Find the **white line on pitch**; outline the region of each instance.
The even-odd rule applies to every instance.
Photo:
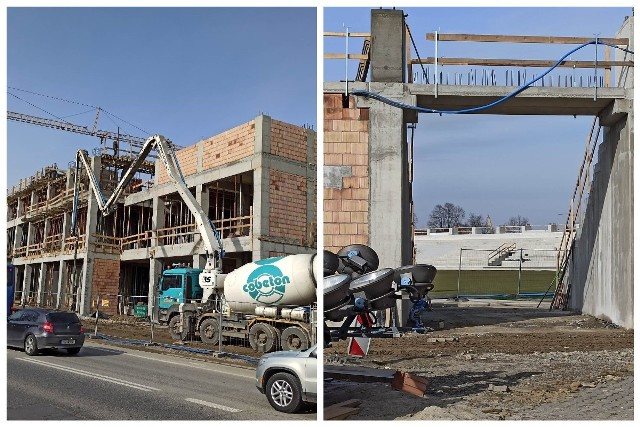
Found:
[[[187,398],[184,400],[194,403],[213,408],[229,412],[237,413],[235,412],[241,412],[241,410],[239,409],[234,408],[222,405],[209,402],[197,399]]]
[[[27,358],[19,358],[16,360],[20,360],[52,368],[79,375],[86,376],[91,378],[113,383],[137,389],[145,391],[159,391],[160,389],[145,385],[133,383],[128,381],[91,372],[51,363]]]

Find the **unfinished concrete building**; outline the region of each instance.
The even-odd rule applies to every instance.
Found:
[[[103,216],[89,187],[86,172],[82,172],[79,210],[77,216],[79,240],[71,236],[73,194],[75,167],[63,171],[55,166],[45,168],[8,191],[7,243],[8,261],[16,266],[16,303],[76,310],[83,316],[95,311],[97,297],[100,310],[108,314],[134,314],[136,304],[146,306],[151,312],[156,292],[155,285],[163,269],[177,263],[199,268],[205,265],[205,252],[192,215],[181,199],[159,160],[145,162],[110,216]],[[246,263],[267,257],[316,251],[316,133],[312,129],[292,125],[261,115],[250,121],[175,152],[187,185],[221,234],[224,249],[223,270],[228,272]],[[127,154],[115,147],[97,152],[91,158],[91,166],[107,198],[136,153]]]
[[[538,84],[487,110],[480,108],[513,92],[520,85],[512,78],[499,85],[491,78],[475,80],[476,73],[456,75],[449,82],[447,74],[426,76],[419,82],[412,70],[413,65],[438,63],[449,66],[531,67],[550,67],[558,60],[503,60],[480,58],[434,58],[412,59],[408,31],[402,10],[371,10],[371,33],[349,34],[364,39],[362,54],[349,53],[348,58],[361,61],[354,82],[324,82],[324,247],[334,252],[349,244],[367,244],[378,252],[381,268],[394,268],[413,263],[413,169],[412,146],[407,132],[418,120],[416,107],[443,111],[479,108],[474,114],[595,116],[604,136],[594,174],[590,176],[592,154],[585,153],[584,172],[574,192],[584,199],[581,209],[578,201],[570,208],[566,224],[566,237],[559,265],[566,273],[557,289],[564,307],[603,318],[626,327],[633,327],[633,56],[633,15],[627,18],[615,38],[599,39],[627,50],[616,50],[612,60],[609,47],[600,61],[564,61],[559,67],[582,67],[602,73],[600,84],[576,85],[559,78],[551,84]],[[593,39],[582,37],[508,36],[457,34],[427,34],[427,39],[442,42],[470,42],[551,43],[584,44]],[[389,102],[369,96],[353,95],[354,90],[379,95]],[[345,59],[345,53],[324,53],[327,59]],[[346,33],[324,33],[328,37],[346,37]]]

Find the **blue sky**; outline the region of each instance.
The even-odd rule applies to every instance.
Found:
[[[8,92],[22,99],[7,94],[7,110],[49,118],[58,117],[73,123],[92,127],[95,113],[90,106],[98,106],[123,120],[102,113],[98,128],[115,132],[120,125],[121,132],[143,137],[160,132],[180,146],[186,146],[253,119],[262,112],[285,122],[317,128],[317,25],[315,8],[7,8],[7,82]],[[65,169],[79,147],[90,150],[99,145],[98,138],[8,121],[8,162],[7,183],[9,187],[43,167],[55,163]],[[24,92],[34,92],[77,102],[73,104]]]
[[[512,216],[521,215],[527,217],[532,225],[543,225],[554,222],[564,223],[593,117],[496,116],[492,115],[436,115],[420,114],[414,140],[415,169],[414,198],[419,226],[424,227],[435,204],[451,202],[464,208],[467,214],[490,215],[494,225],[505,223]],[[434,57],[434,42],[426,42],[426,33],[438,30],[442,33],[494,34],[594,37],[614,37],[626,17],[632,14],[631,7],[605,8],[410,8],[403,9],[421,57]],[[557,60],[576,45],[522,45],[499,43],[443,43],[438,44],[438,56],[455,57]],[[344,31],[345,24],[351,32],[370,32],[370,8],[324,8],[324,31]],[[344,60],[324,60],[324,81],[345,80]],[[345,49],[345,38],[324,38],[324,52],[343,53]],[[586,48],[570,57],[575,60],[594,60],[594,48]],[[349,53],[360,53],[362,39],[351,39]],[[505,70],[494,67],[500,85],[504,84]],[[353,80],[357,67],[357,61],[350,61],[349,78]],[[447,67],[444,71],[449,73],[452,80],[455,72],[466,74],[466,70]],[[552,72],[555,84],[558,74],[564,80],[570,69]],[[533,72],[540,74],[544,69],[528,70],[529,80]],[[600,49],[599,59],[605,55]]]

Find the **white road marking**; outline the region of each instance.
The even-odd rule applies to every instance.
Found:
[[[225,411],[234,413],[239,412],[242,410],[234,408],[222,405],[209,402],[197,399],[187,398],[184,400],[194,403],[213,408]]]
[[[136,354],[128,353],[123,353],[129,356],[150,360],[158,362],[177,365],[184,366],[188,365],[195,368],[227,375],[237,376],[245,378],[255,378],[255,373],[252,372],[245,374],[229,372],[224,370],[214,369],[209,367],[205,367],[201,366],[198,362],[180,362],[165,360],[160,359]],[[205,361],[200,363],[206,363]]]
[[[128,381],[95,373],[78,369],[67,367],[65,366],[39,360],[28,358],[19,358],[16,360],[20,360],[52,368],[79,375],[90,377],[96,379],[121,385],[145,391],[160,391],[160,389],[145,385],[133,383]]]

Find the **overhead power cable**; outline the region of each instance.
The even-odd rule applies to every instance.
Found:
[[[145,133],[146,135],[150,135],[150,133],[143,129],[131,123],[100,107],[94,106],[93,105],[71,100],[44,94],[14,87],[8,87],[8,89],[14,90],[31,94],[43,97],[60,101],[93,108],[94,109],[99,109],[105,113],[109,116],[113,117],[130,126],[135,128],[140,131]],[[46,113],[63,121],[63,119],[37,106],[15,95],[10,93],[13,96]],[[115,122],[113,123],[118,126]]]
[[[573,49],[563,56],[552,66],[539,76],[525,84],[509,94],[495,101],[485,105],[461,110],[440,110],[415,106],[399,102],[376,93],[364,90],[356,90],[352,92],[352,95],[373,98],[389,105],[404,109],[412,110],[424,113],[447,114],[464,114],[476,112],[493,107],[507,100],[516,96],[544,77],[564,61],[567,57],[586,46],[594,44],[598,45],[600,44],[610,46],[628,53],[635,54],[631,50],[609,43],[600,41],[596,39],[585,43]]]
[[[14,94],[10,92],[6,92],[10,95],[18,99],[43,112],[52,116],[65,123],[69,124],[71,124],[62,118],[55,115],[40,107],[39,107],[32,103],[21,98]]]

